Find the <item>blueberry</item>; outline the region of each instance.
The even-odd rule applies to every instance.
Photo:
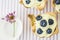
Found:
[[[40,23],[40,24],[42,27],[46,27],[47,25],[47,21],[46,20],[42,20]]]
[[[51,34],[52,33],[52,29],[50,28],[48,28],[46,32],[48,33],[46,34]]]
[[[37,16],[36,18],[37,20],[41,20],[42,18],[42,16]]]
[[[51,19],[48,20],[49,25],[51,25],[55,22]]]
[[[29,4],[30,2],[30,0],[26,0],[26,3]]]
[[[42,29],[39,28],[37,31],[38,34],[42,34],[43,33]]]
[[[55,0],[56,5],[57,4],[60,4],[60,0]]]
[[[37,1],[41,1],[43,0],[39,0]]]

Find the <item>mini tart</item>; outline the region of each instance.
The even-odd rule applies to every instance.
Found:
[[[54,11],[60,13],[60,4],[56,4],[54,1],[56,0],[52,0],[52,5],[55,9],[57,11]]]
[[[48,12],[44,14],[40,14],[35,17],[34,15],[29,14],[28,16],[30,20],[31,24],[31,27],[34,34],[40,37],[49,37],[53,35],[53,34],[57,34],[58,32],[58,28],[57,23],[56,14],[52,12]],[[47,22],[47,23],[46,27],[42,27],[40,24],[41,20],[46,20]],[[53,19],[54,23],[51,25],[49,25],[48,21],[49,19]],[[36,19],[37,16],[42,16],[42,19],[38,21]],[[51,30],[52,28],[52,31],[49,35],[46,30],[50,28]],[[42,32],[42,34],[38,34],[37,31],[39,28],[43,31],[39,31]]]
[[[30,4],[26,4],[26,1],[22,0],[19,2],[22,4],[27,8],[29,8],[33,6],[34,2],[34,0],[29,0],[31,1]]]

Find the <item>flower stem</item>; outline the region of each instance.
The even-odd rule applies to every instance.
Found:
[[[13,24],[13,37],[15,37],[15,21]]]

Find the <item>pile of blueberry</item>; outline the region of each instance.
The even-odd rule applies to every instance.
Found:
[[[47,21],[46,20],[42,20],[41,21],[42,17],[41,15],[40,17],[40,15],[36,17],[37,21],[39,21],[39,19],[40,21],[41,19],[40,23],[41,27],[46,27],[47,25]],[[50,28],[49,27],[46,31],[47,34],[51,34],[52,33],[52,29]],[[49,26],[50,24],[51,26],[54,22],[53,19],[48,19]],[[43,32],[43,31],[40,27],[37,31],[38,34],[42,34]]]

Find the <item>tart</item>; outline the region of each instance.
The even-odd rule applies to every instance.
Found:
[[[28,14],[28,16],[30,20],[31,28],[34,34],[35,34],[40,37],[50,37],[50,36],[58,33],[58,28],[57,24],[56,13],[52,12],[48,12],[44,14],[40,14],[36,16],[35,16],[32,14]]]

